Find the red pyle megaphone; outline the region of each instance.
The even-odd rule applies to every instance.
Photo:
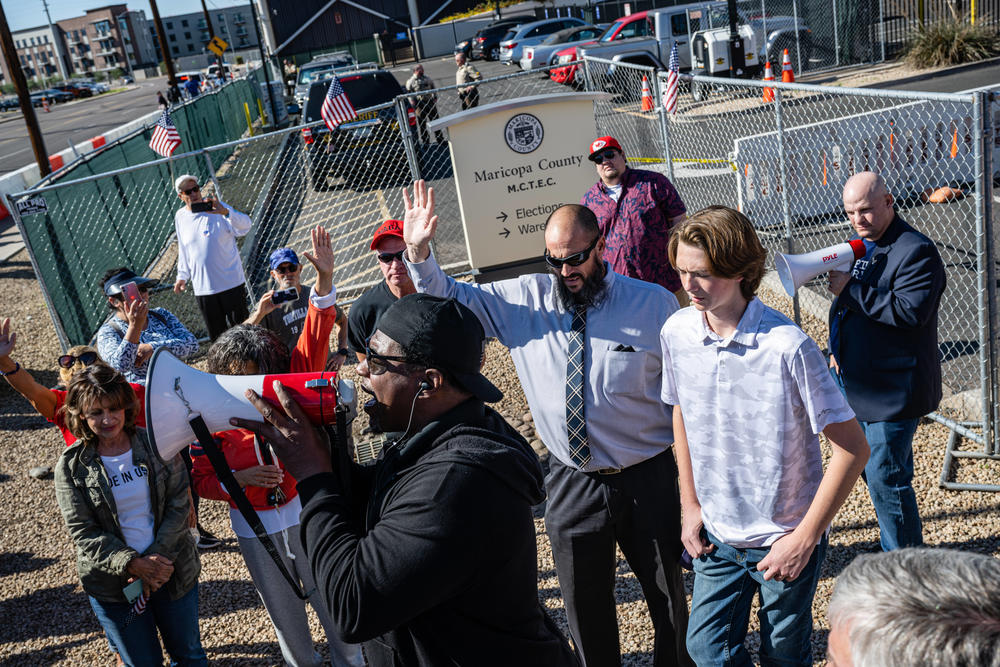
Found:
[[[811,279],[823,273],[836,270],[849,270],[855,261],[865,256],[866,249],[862,240],[856,239],[808,253],[795,255],[775,253],[775,264],[782,285],[789,296],[794,296],[798,288]]]
[[[212,433],[232,429],[229,419],[233,417],[262,421],[261,415],[243,394],[251,388],[269,402],[281,408],[272,384],[278,379],[306,413],[311,422],[317,425],[335,424],[338,398],[354,412],[355,390],[352,381],[338,380],[335,372],[320,372],[237,376],[214,375],[197,370],[185,364],[165,348],[158,348],[150,360],[147,375],[145,402],[147,433],[150,441],[164,460],[169,460],[196,439],[188,420],[192,413],[199,413]]]

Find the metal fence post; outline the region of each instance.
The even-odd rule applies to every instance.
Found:
[[[981,360],[981,379],[983,390],[983,435],[986,454],[1000,455],[1000,442],[998,442],[996,397],[998,376],[996,342],[997,298],[992,225],[993,135],[991,105],[992,94],[983,90],[974,94],[973,107],[973,120],[977,134],[973,149],[975,163],[978,167],[974,193],[977,222],[977,256],[978,266],[977,277],[980,296]]]
[[[413,136],[409,128],[407,113],[407,95],[398,95],[394,101],[396,106],[397,120],[397,126],[400,133],[406,155],[414,181],[418,180],[422,178],[416,147],[414,143]]]
[[[885,62],[886,58],[885,36],[884,7],[884,0],[879,0],[879,31],[881,51],[881,62]]]
[[[775,111],[776,133],[778,140],[779,165],[782,211],[785,225],[786,241],[786,253],[795,255],[795,248],[788,196],[787,180],[787,167],[785,151],[785,143],[783,129],[782,102],[782,92],[781,88],[775,88],[775,96],[774,103]],[[801,326],[801,319],[799,299],[797,292],[793,298],[793,310],[795,323]]]
[[[799,22],[797,8],[797,0],[793,0],[792,4],[794,25],[795,35],[797,63],[797,70],[801,76],[803,72],[801,53],[800,35]]]
[[[209,176],[213,184],[216,193],[216,197],[221,200],[222,198],[222,194],[221,189],[217,180],[216,175],[212,161],[208,152],[203,150],[201,153],[205,160]]]
[[[657,107],[662,143],[663,141],[663,154],[666,167],[666,175],[673,183],[674,179],[673,167],[669,137],[669,115],[663,104],[663,97],[662,78],[658,75],[654,77],[654,103]]]
[[[835,53],[835,65],[840,66],[840,56],[839,29],[838,23],[837,0],[831,0],[833,23],[834,49]]]
[[[585,59],[580,62],[580,66],[584,72],[585,90],[588,91],[592,91],[596,89],[594,89],[589,68],[587,65],[588,61]]]
[[[18,211],[15,200],[9,195],[5,195],[8,211],[13,218],[24,242],[32,268],[37,278],[45,304],[55,328],[60,345],[64,352],[70,348],[71,344],[64,328],[63,323],[56,310],[50,294],[45,282],[42,278],[43,274],[41,271],[26,229]]]

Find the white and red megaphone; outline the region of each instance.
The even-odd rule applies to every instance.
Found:
[[[775,253],[775,264],[781,283],[789,296],[793,296],[798,288],[811,279],[823,273],[837,270],[844,271],[849,270],[855,261],[865,256],[866,249],[862,240],[857,239],[804,254],[794,255]]]
[[[229,418],[234,417],[262,421],[261,415],[243,394],[250,388],[269,402],[281,407],[272,385],[278,379],[306,413],[311,422],[317,425],[335,425],[338,400],[349,408],[348,421],[354,416],[355,388],[351,380],[339,380],[335,372],[319,372],[238,376],[214,375],[197,370],[185,364],[165,348],[158,348],[151,357],[147,374],[145,401],[147,433],[150,441],[164,460],[169,460],[196,439],[188,420],[194,414],[200,414],[211,432],[230,430]]]

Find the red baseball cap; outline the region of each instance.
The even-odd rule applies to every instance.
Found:
[[[397,237],[403,240],[403,222],[399,220],[386,220],[377,230],[370,246],[370,250],[375,250],[379,243],[387,237]]]
[[[608,136],[596,138],[590,145],[590,152],[589,159],[592,160],[595,154],[605,149],[610,148],[617,149],[618,151],[624,153],[618,141],[614,137]]]

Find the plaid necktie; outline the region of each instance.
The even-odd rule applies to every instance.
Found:
[[[587,439],[584,398],[585,362],[584,350],[585,342],[586,308],[578,307],[573,313],[572,328],[569,334],[566,388],[566,419],[568,440],[571,460],[578,467],[582,469],[592,459]]]

